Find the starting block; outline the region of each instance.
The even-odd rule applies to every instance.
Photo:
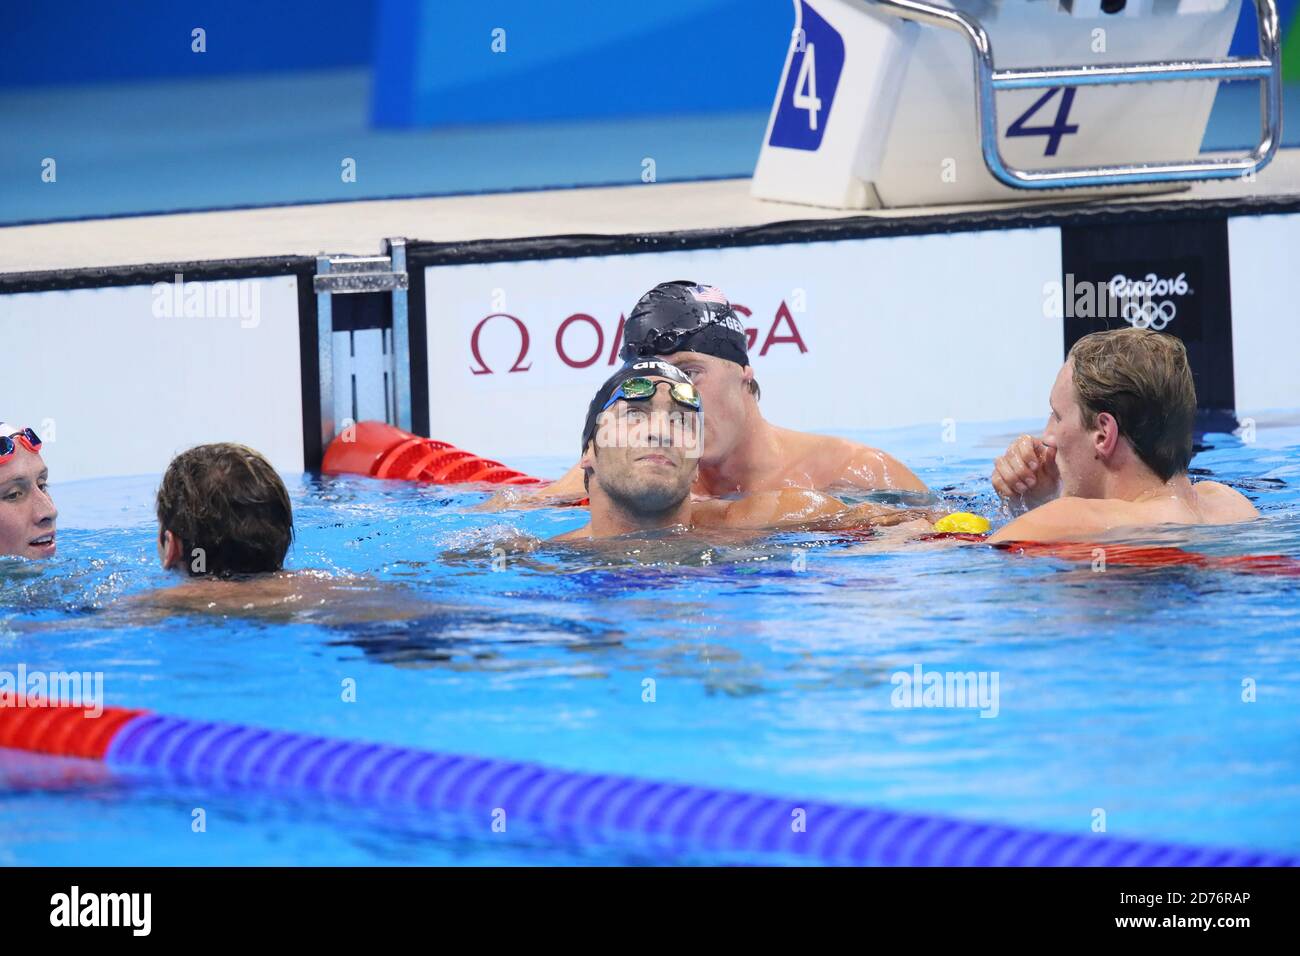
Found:
[[[1020,199],[1048,190],[1145,192],[1195,180],[1249,177],[1271,161],[1281,137],[1281,65],[1279,20],[1274,0],[1255,0],[1261,52],[1255,58],[1227,58],[1243,0],[954,0],[951,6],[925,0],[794,0],[796,24],[751,188],[757,198],[849,209],[958,204]],[[1258,80],[1261,91],[1261,132],[1256,148],[1242,155],[1198,155],[1219,80]]]

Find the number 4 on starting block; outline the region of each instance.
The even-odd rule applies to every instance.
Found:
[[[795,0],[796,22],[785,68],[752,188],[756,197],[853,208],[876,206],[870,185],[889,127],[908,55],[919,28],[914,24],[868,13],[863,5],[827,0],[818,5],[826,10],[825,17],[805,0]],[[853,58],[846,58],[846,45],[853,50]]]
[[[1263,166],[1258,152],[1278,139],[1266,129],[1256,153],[1240,157],[1197,159],[1218,81],[1168,82],[1167,61],[1184,59],[1241,71],[1243,61],[1225,59],[1243,0],[1129,1],[1117,11],[1100,1],[982,4],[979,18],[931,0],[794,0],[795,28],[752,184],[752,194],[759,198],[844,209],[937,205],[1026,199],[1039,190],[1159,190],[1186,179],[1235,177],[1238,168]],[[1080,71],[1104,67],[1128,73],[1079,87]],[[1125,51],[1124,61],[1116,61],[1092,40],[1103,29],[1111,49]],[[1275,61],[1276,31],[1268,32],[1270,65]],[[1265,14],[1273,10],[1264,0],[1253,0]],[[1000,87],[994,88],[994,71],[1001,69]]]

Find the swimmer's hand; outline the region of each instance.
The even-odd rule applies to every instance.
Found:
[[[527,564],[527,557],[544,546],[542,540],[528,534],[510,533],[503,536],[462,548],[452,548],[441,552],[440,559],[445,565],[480,569],[488,567],[492,570],[502,570],[507,567],[521,562]]]
[[[933,524],[945,516],[945,512],[932,509],[917,508],[913,509],[889,507],[864,502],[843,512],[828,530],[847,530],[867,528],[899,527],[915,533],[925,533],[933,530]]]
[[[574,504],[587,497],[581,469],[575,466],[561,478],[539,488],[533,485],[513,486],[504,489],[471,510],[483,512],[498,512],[504,510],[518,510]]]
[[[1032,509],[1058,497],[1061,489],[1061,478],[1056,463],[1056,447],[1029,435],[1021,435],[1008,449],[1006,453],[995,461],[991,479],[995,491],[1006,503],[1009,509],[1016,513]]]

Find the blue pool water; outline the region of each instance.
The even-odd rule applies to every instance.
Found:
[[[60,509],[60,556],[43,567],[0,559],[0,671],[103,671],[106,702],[179,715],[605,772],[1087,834],[1102,810],[1111,836],[1300,853],[1300,580],[1183,568],[1091,568],[977,547],[880,553],[825,535],[778,536],[751,544],[663,540],[598,555],[548,548],[520,557],[511,541],[569,530],[583,519],[576,511],[470,512],[483,493],[354,479],[291,479],[298,533],[290,567],[361,576],[344,608],[308,608],[276,621],[126,611],[121,600],[176,581],[156,567],[152,505],[156,475],[53,486]],[[571,842],[492,832],[485,821],[388,819],[308,801],[193,791],[156,781],[114,779],[98,764],[0,751],[0,864],[284,864],[680,862],[631,847],[593,850]],[[1192,466],[1249,494],[1265,516],[1255,524],[1146,538],[1210,553],[1300,554],[1300,415],[1257,416],[1254,440],[1210,434]],[[954,506],[994,514],[987,464],[1026,423],[961,427],[957,443],[943,443],[939,426],[848,436],[879,444],[903,458]],[[998,715],[986,719],[975,709],[894,707],[892,674],[924,670],[998,672]],[[540,474],[557,474],[567,461],[511,462]],[[195,809],[206,811],[206,832],[192,831]],[[356,702],[343,701],[345,680],[355,681]],[[1242,701],[1245,680],[1254,681],[1255,701]],[[492,570],[496,546],[506,554],[503,570]],[[654,679],[654,702],[643,700],[646,678]]]

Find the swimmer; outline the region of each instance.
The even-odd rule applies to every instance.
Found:
[[[133,597],[125,603],[137,625],[144,615],[183,612],[281,618],[307,617],[320,623],[335,624],[407,619],[431,613],[438,608],[402,590],[361,577],[309,570],[285,571],[283,565],[294,534],[292,507],[286,487],[269,462],[255,450],[238,444],[223,443],[198,446],[180,454],[168,466],[157,494],[158,556],[163,568],[186,575],[187,580],[173,587]]]
[[[562,541],[603,538],[637,532],[707,528],[746,531],[775,530],[838,530],[899,525],[913,533],[930,532],[935,513],[865,504],[850,508],[839,500],[813,490],[784,487],[756,492],[735,500],[692,500],[691,491],[701,467],[702,395],[692,378],[671,364],[650,359],[623,368],[603,384],[590,404],[582,436],[582,455],[579,464],[590,503],[590,523],[551,540]]]
[[[738,316],[718,289],[683,280],[659,284],[638,301],[625,325],[622,355],[625,362],[656,358],[676,366],[688,374],[709,408],[707,441],[692,488],[694,495],[706,497],[772,492],[787,488],[855,492],[890,490],[927,494],[928,487],[900,461],[880,450],[843,439],[794,431],[773,425],[764,418],[759,406],[760,390],[747,354],[747,338]],[[510,491],[496,496],[483,507],[490,509],[577,501],[583,497],[583,467],[578,465],[539,492]]]
[[[1193,379],[1182,340],[1170,335],[1142,329],[1130,328],[1088,334],[1074,345],[1050,393],[1051,412],[1041,437],[1020,436],[995,463],[990,481],[1013,512],[1025,512],[996,533],[990,542],[1085,540],[1118,530],[1157,525],[1215,525],[1249,521],[1259,515],[1249,500],[1235,490],[1214,481],[1191,482],[1187,472],[1192,455],[1196,399]]]
[[[48,470],[41,456],[41,440],[32,429],[0,423],[0,556],[19,556],[32,559],[51,558],[56,552],[56,521],[58,513],[48,490]]]

